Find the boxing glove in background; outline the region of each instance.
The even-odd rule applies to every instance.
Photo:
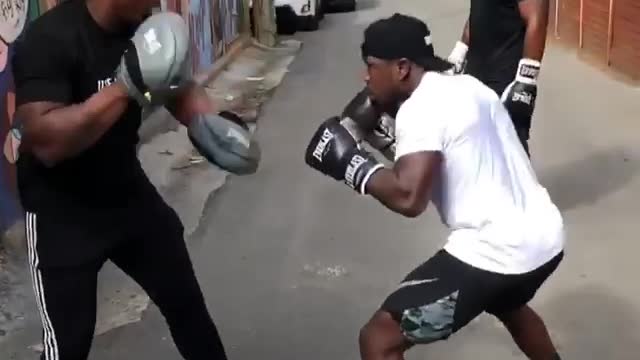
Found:
[[[537,80],[540,70],[541,65],[539,61],[524,58],[520,60],[515,80],[507,86],[502,95],[501,99],[508,111],[516,127],[529,129],[531,125],[531,119],[535,108],[535,104],[537,96]]]

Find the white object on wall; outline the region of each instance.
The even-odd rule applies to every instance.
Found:
[[[28,0],[0,0],[0,37],[5,43],[10,44],[20,35],[24,27],[28,13]]]

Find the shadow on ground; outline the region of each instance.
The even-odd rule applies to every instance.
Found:
[[[621,189],[632,180],[640,168],[640,160],[624,147],[614,147],[590,153],[581,158],[554,168],[542,171],[540,182],[548,189],[549,193],[561,210],[569,210],[581,206],[593,204],[600,199]]]
[[[638,359],[629,349],[635,349],[640,341],[640,331],[639,315],[636,310],[634,304],[626,300],[619,294],[614,293],[608,289],[599,285],[587,285],[552,298],[540,309],[546,318],[557,345],[564,358],[573,359],[606,359],[625,360]]]

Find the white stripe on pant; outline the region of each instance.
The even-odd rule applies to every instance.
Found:
[[[37,251],[37,233],[36,214],[28,212],[26,214],[26,233],[28,248],[29,262],[32,278],[33,286],[43,326],[44,334],[43,344],[44,348],[43,356],[45,360],[59,360],[58,346],[54,329],[47,310],[46,299],[44,292],[44,287],[41,273],[39,269],[39,259]]]

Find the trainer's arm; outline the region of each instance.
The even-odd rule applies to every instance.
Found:
[[[191,82],[183,87],[176,96],[165,104],[165,108],[181,123],[186,126],[189,126],[190,121],[198,114],[214,113],[216,108],[203,86],[199,85],[195,82]]]
[[[68,106],[60,103],[43,101],[26,103],[17,107],[16,116],[22,123],[22,136],[21,151],[31,151],[45,166],[53,166],[66,159],[76,156],[97,142],[104,134],[122,115],[128,104],[128,96],[125,90],[119,85],[113,85],[103,89],[82,103]]]
[[[14,55],[12,61],[16,98],[16,119],[21,122],[21,152],[30,152],[46,166],[54,166],[60,162],[77,155],[93,145],[120,117],[128,105],[128,97],[126,91],[119,85],[113,85],[102,89],[83,102],[74,101],[72,79],[77,75],[77,46],[61,35],[60,29],[50,29],[35,26],[26,30],[22,40],[16,42]]]
[[[531,59],[541,61],[544,55],[547,34],[549,7],[549,0],[520,0],[518,5],[520,14],[526,25],[526,32],[524,45],[523,58]]]
[[[470,41],[470,34],[469,23],[469,19],[467,19],[464,26],[463,31],[461,38],[461,41],[468,46]]]
[[[375,198],[388,208],[407,217],[416,217],[424,212],[430,199],[430,194],[434,179],[438,175],[442,159],[441,152],[423,151],[405,155],[399,158],[392,169],[382,169],[374,173],[366,185],[366,192]]]

